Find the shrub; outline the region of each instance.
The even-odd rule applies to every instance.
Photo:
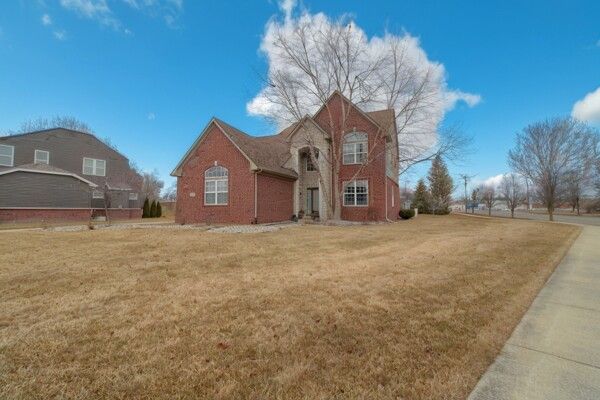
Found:
[[[150,207],[148,198],[146,196],[146,198],[143,204],[143,211],[142,218],[149,218],[150,216]]]
[[[156,202],[157,201],[153,200],[150,206],[150,212],[149,217],[151,218],[155,218],[157,215],[157,211]]]
[[[161,202],[157,202],[156,209],[156,217],[162,217],[162,207],[160,203]]]
[[[412,218],[415,216],[415,212],[414,209],[401,209],[399,213],[400,218],[405,219],[405,220],[408,219]]]

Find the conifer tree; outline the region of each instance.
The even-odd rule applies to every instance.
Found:
[[[451,194],[454,188],[453,180],[449,174],[447,167],[440,155],[438,155],[433,159],[428,178],[431,197],[431,209],[434,214],[445,214],[449,213],[449,209],[451,198]]]
[[[149,218],[150,216],[150,207],[148,198],[146,196],[146,198],[143,204],[143,211],[142,218]]]
[[[420,179],[417,184],[411,205],[411,208],[417,208],[419,213],[430,213],[430,203],[429,205],[430,198],[428,190],[425,183],[423,179]]]
[[[155,218],[156,216],[157,211],[156,202],[157,201],[153,200],[150,207],[150,218]]]
[[[158,200],[156,207],[156,217],[162,217],[162,207],[159,201]]]

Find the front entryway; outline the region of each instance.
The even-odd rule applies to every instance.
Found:
[[[308,188],[307,191],[307,213],[310,215],[318,215],[319,211],[319,189],[317,188]]]

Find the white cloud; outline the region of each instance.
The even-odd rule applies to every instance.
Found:
[[[427,103],[427,107],[420,107],[419,113],[424,114],[412,119],[412,126],[403,132],[410,136],[410,142],[416,148],[425,149],[435,144],[437,140],[437,129],[447,113],[460,101],[472,108],[482,100],[480,95],[448,88],[446,71],[443,64],[429,59],[418,38],[406,33],[399,35],[386,33],[382,36],[369,36],[348,16],[335,20],[322,13],[312,14],[306,11],[297,16],[292,15],[297,0],[283,0],[278,3],[285,19],[272,18],[266,25],[260,48],[268,62],[268,75],[271,77],[282,74],[303,82],[307,79],[304,73],[290,64],[282,53],[281,48],[274,43],[275,35],[283,35],[291,42],[297,41],[297,30],[299,26],[308,31],[307,37],[317,37],[322,32],[334,29],[347,29],[351,30],[353,40],[366,50],[364,55],[357,63],[356,69],[360,71],[360,65],[368,65],[372,60],[381,58],[382,53],[388,54],[392,47],[400,48],[401,54],[406,65],[406,73],[429,77]],[[283,108],[269,100],[269,87],[265,86],[256,96],[247,103],[247,110],[250,115],[275,118],[281,128],[290,122],[278,116],[286,114]],[[387,107],[389,99],[383,87],[371,102],[362,104],[362,108],[368,111]],[[303,100],[302,113],[313,114],[320,106],[311,93],[307,92],[297,95]],[[409,95],[399,97],[391,104],[397,111],[404,108],[409,100]],[[319,60],[318,44],[309,42],[311,55]],[[371,76],[371,87],[380,87],[381,77]],[[318,65],[317,69],[321,68],[322,76],[329,76],[325,66]],[[321,86],[326,87],[327,83],[323,82]],[[381,73],[387,74],[388,70]]]
[[[446,97],[447,108],[452,109],[458,101],[462,101],[470,107],[474,107],[480,103],[482,99],[480,95],[476,94],[466,93],[459,90],[456,90],[447,92]]]
[[[53,34],[56,39],[62,41],[66,40],[66,31],[64,30],[56,30],[58,31],[54,31]]]
[[[148,114],[147,117],[148,120],[155,120],[156,116],[155,113],[152,112]]]
[[[280,0],[279,3],[279,7],[284,13],[286,21],[290,21],[293,10],[296,6],[297,2],[297,0]]]
[[[495,188],[497,188],[500,184],[505,174],[500,174],[493,176],[486,179],[480,183],[486,186],[491,186]]]
[[[115,30],[121,30],[121,22],[116,18],[114,16],[112,11],[105,0],[60,0],[61,6],[69,10],[74,11],[82,17],[97,21],[103,25],[108,26]]]
[[[41,19],[43,25],[46,26],[52,25],[52,20],[51,18],[48,14],[44,14]]]
[[[151,16],[160,16],[165,22],[167,26],[174,29],[178,28],[177,20],[183,11],[183,0],[121,0],[135,10],[145,13]]]
[[[578,101],[574,104],[572,112],[572,116],[578,120],[593,123],[600,123],[600,86],[594,91],[589,93],[582,99]]]

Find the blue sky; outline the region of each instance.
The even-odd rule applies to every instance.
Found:
[[[163,179],[170,183],[169,173],[210,118],[215,115],[252,134],[270,133],[274,130],[259,118],[248,116],[246,105],[261,89],[260,75],[268,68],[259,48],[266,24],[270,18],[283,18],[276,1],[106,0],[23,0],[2,2],[0,9],[0,130],[16,128],[26,119],[58,115],[72,115],[90,124],[101,137],[107,137],[144,170],[157,169]],[[515,133],[529,123],[544,118],[571,114],[575,103],[600,88],[600,5],[598,1],[366,1],[306,1],[299,5],[313,13],[322,12],[334,18],[348,12],[368,35],[382,35],[386,30],[400,34],[405,31],[418,38],[429,59],[445,64],[449,88],[481,95],[482,101],[472,108],[461,102],[446,115],[446,122],[460,124],[465,132],[474,137],[473,152],[461,165],[450,165],[453,176],[465,171],[481,180],[507,171],[506,154],[513,144]],[[585,105],[593,125],[600,112],[599,93]],[[412,186],[423,169],[419,169],[409,176]]]

